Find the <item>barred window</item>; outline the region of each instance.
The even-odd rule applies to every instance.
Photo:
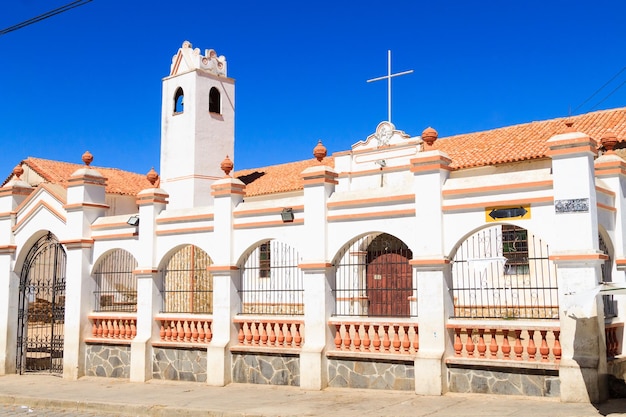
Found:
[[[193,245],[186,245],[171,256],[163,272],[163,304],[162,313],[200,313],[213,314],[213,281],[212,276],[207,269],[213,262],[205,251]]]
[[[121,249],[117,249],[108,253],[99,261],[94,269],[93,275],[96,282],[96,290],[94,291],[95,301],[95,311],[135,312],[137,308],[137,292],[136,279],[133,275],[133,271],[137,266],[137,262],[131,253]]]
[[[558,318],[558,285],[555,265],[549,259],[548,245],[538,237],[519,227],[511,225],[496,225],[481,230],[468,237],[457,249],[452,261],[452,286],[451,290],[454,306],[454,317],[463,318],[504,318],[549,319]]]
[[[303,294],[303,274],[298,266],[299,260],[299,254],[295,249],[284,243],[274,240],[270,240],[261,243],[248,253],[240,270],[241,276],[241,287],[240,291],[242,304],[242,314],[287,315],[299,315],[304,314]]]
[[[603,237],[599,233],[599,249],[609,257],[601,266],[602,282],[612,282],[612,252]],[[611,294],[602,296],[604,309],[604,318],[612,318],[617,316],[617,311],[616,300],[614,299],[614,295]]]
[[[416,284],[409,261],[412,259],[412,253],[402,241],[392,235],[384,234],[371,234],[348,244],[338,255],[336,259],[335,308],[335,315],[346,316],[399,317],[409,317],[417,315],[417,293]]]

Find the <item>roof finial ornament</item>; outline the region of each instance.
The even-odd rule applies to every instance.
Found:
[[[85,164],[86,166],[90,166],[93,160],[93,156],[89,151],[85,151],[85,152],[82,156],[82,160]]]
[[[321,138],[319,141],[318,139],[318,144],[314,147],[313,152],[313,154],[318,161],[321,162],[327,155],[327,149],[322,143]]]
[[[223,161],[221,163],[220,167],[227,177],[229,177],[234,165],[232,161],[229,157],[228,154]]]
[[[602,145],[605,149],[607,154],[614,153],[614,149],[618,141],[616,134],[610,129],[607,129],[605,133],[602,135],[601,139],[601,143]]]
[[[155,171],[153,167],[152,167],[150,171],[147,173],[146,177],[147,179],[151,184],[154,187],[158,180],[159,180],[159,176],[157,172]]]
[[[24,173],[24,170],[21,164],[19,164],[15,166],[13,170],[13,173],[18,180],[20,180],[21,175]]]
[[[438,136],[438,132],[433,128],[431,127],[427,127],[422,133],[422,139],[427,145],[432,147],[434,143],[437,140]]]

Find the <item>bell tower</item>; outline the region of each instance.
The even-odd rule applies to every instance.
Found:
[[[191,42],[185,41],[172,60],[170,74],[163,79],[162,97],[161,148],[160,168],[161,172],[161,187],[170,195],[168,208],[188,208],[212,205],[211,184],[224,175],[220,168],[220,163],[227,155],[234,160],[234,80],[227,77],[227,64],[224,56],[218,56],[214,50],[208,49],[202,54],[198,48],[193,49]]]

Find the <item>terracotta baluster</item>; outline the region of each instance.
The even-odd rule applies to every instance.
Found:
[[[560,362],[562,352],[559,338],[560,334],[560,330],[555,330],[554,332],[555,340],[553,349],[553,353],[555,357],[555,362],[558,363]]]
[[[134,320],[132,320],[131,325],[131,338],[134,338],[136,335],[136,321]]]
[[[94,322],[96,325],[96,334],[93,336],[102,337],[103,329],[102,324],[102,320],[95,320]]]
[[[162,321],[162,326],[164,327],[165,331],[165,339],[166,341],[170,341],[171,339],[171,327],[169,321],[165,320]]]
[[[126,320],[125,323],[125,338],[130,339],[132,330],[131,329],[131,320]]]
[[[270,324],[261,322],[259,325],[261,326],[261,332],[260,336],[261,346],[267,346],[268,335],[267,334],[266,327]]]
[[[374,349],[377,353],[380,349],[380,347],[381,343],[379,333],[378,334],[379,325],[373,325],[374,329],[374,338],[373,343]]]
[[[178,329],[176,321],[172,321],[171,324],[171,341],[178,341]]]
[[[95,337],[97,336],[97,326],[96,321],[95,319],[92,323],[92,336]]]
[[[403,331],[404,333],[402,343],[402,353],[409,354],[410,352],[410,342],[408,333],[409,331],[409,326],[407,325],[403,327]]]
[[[283,325],[282,323],[278,323],[278,336],[277,340],[278,342],[278,346],[283,347],[283,344],[285,339],[283,331]]]
[[[204,330],[204,325],[205,327],[206,322],[199,321],[197,326],[198,336],[198,342],[203,343],[207,342],[206,341],[205,338],[206,334]],[[238,336],[238,341],[239,339],[239,334]]]
[[[300,328],[300,323],[295,323],[295,332],[294,339],[295,347],[299,348],[301,346],[302,340],[302,339],[299,328]]]
[[[360,324],[354,324],[355,331],[355,335],[353,340],[353,344],[356,351],[360,351],[361,341],[360,335],[359,334],[360,328]]]
[[[383,332],[384,330],[383,337],[383,342],[384,352],[389,352],[389,349],[391,345],[391,341],[389,337],[389,325],[383,325]]]
[[[503,343],[502,347],[503,357],[505,359],[509,359],[510,355],[511,347],[509,343],[508,336],[509,330],[504,328],[503,333]]]
[[[529,338],[527,349],[528,357],[529,361],[535,361],[536,359],[535,357],[537,350],[536,346],[534,342],[534,336],[535,330],[528,330]]]
[[[342,348],[342,340],[340,331],[341,331],[342,324],[335,324],[336,330],[336,335],[334,341],[336,348],[336,350],[341,350]]]
[[[473,341],[472,338],[473,329],[472,328],[468,328],[466,329],[467,335],[466,348],[467,356],[469,357],[473,357],[474,355],[475,346]]]
[[[547,330],[542,330],[540,331],[541,337],[541,343],[540,350],[539,350],[542,357],[541,362],[548,362],[549,349],[546,338],[547,332]]]
[[[198,340],[198,332],[197,323],[194,319],[192,322],[191,320],[191,341],[193,342],[197,342]]]
[[[479,339],[477,348],[479,355],[480,358],[485,358],[485,353],[487,349],[487,347],[484,340],[484,329],[479,327],[478,331],[479,335]]]
[[[369,331],[370,325],[366,324],[362,326],[364,326],[363,351],[368,351],[370,350],[371,340],[369,336]]]
[[[183,321],[184,342],[189,342],[191,338],[191,332],[188,319]]]
[[[108,319],[104,322],[106,323],[106,327],[103,328],[103,337],[110,338],[113,331],[113,329],[112,324],[110,319]]]
[[[205,325],[205,338],[207,343],[211,342],[212,338],[211,322],[205,322],[204,327]]]
[[[118,319],[114,320],[114,338],[118,339],[119,338],[121,337],[121,320],[116,320]]]
[[[275,323],[270,323],[269,327],[270,331],[269,336],[269,345],[271,346],[275,346],[277,337],[276,338],[275,327]]]
[[[455,337],[454,348],[455,352],[455,356],[460,357],[462,353],[463,346],[460,335],[462,329],[460,327],[456,327],[455,329],[454,327]]]
[[[286,333],[285,337],[286,347],[291,348],[292,346],[293,338],[291,326],[288,322],[285,326],[286,326]]]
[[[491,329],[490,330],[490,335],[491,339],[490,341],[489,350],[491,355],[490,356],[491,359],[495,359],[497,358],[497,354],[499,347],[496,338],[497,329],[493,328]]]
[[[520,361],[522,360],[523,347],[521,341],[521,330],[515,330],[515,336],[516,338],[514,347],[514,351],[516,355],[515,360]]]
[[[394,352],[399,352],[399,350],[401,343],[399,337],[398,331],[399,327],[398,325],[393,325],[394,333],[392,345],[394,350]]]
[[[245,340],[244,327],[244,323],[239,323],[238,341],[240,345],[243,345]]]
[[[419,329],[417,325],[415,325],[414,328],[414,335],[413,346],[415,353],[417,353],[419,349],[419,335],[418,331]]]
[[[343,339],[343,349],[346,350],[351,350],[351,337],[350,332],[351,328],[351,324],[347,324],[345,328],[345,331]]]
[[[251,322],[245,322],[241,324],[244,325],[244,330],[246,345],[252,345],[252,341],[253,337],[252,332],[252,326],[253,326]]]

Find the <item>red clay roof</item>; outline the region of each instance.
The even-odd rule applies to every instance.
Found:
[[[148,181],[145,174],[139,174],[112,168],[108,168],[91,166],[91,168],[99,172],[103,177],[107,178],[106,192],[108,193],[135,196],[139,191],[153,187]],[[21,162],[29,167],[44,179],[47,183],[57,184],[67,188],[68,180],[74,172],[81,168],[85,168],[85,164],[77,164],[30,157]],[[4,181],[3,186],[14,176],[12,174]]]
[[[564,133],[566,128],[565,123],[568,119],[573,123],[573,130],[589,135],[598,142],[607,129],[613,130],[619,141],[626,141],[626,107],[617,109],[605,110],[567,118],[560,118],[511,126],[485,131],[452,136],[440,139],[434,143],[433,148],[447,153],[452,159],[451,168],[456,169],[474,167],[541,158],[547,157],[547,140],[555,134]]]

